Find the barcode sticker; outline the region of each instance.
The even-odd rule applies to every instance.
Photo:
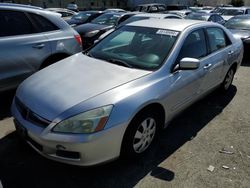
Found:
[[[176,36],[180,33],[175,31],[165,30],[160,29],[155,33],[158,34],[172,36]]]

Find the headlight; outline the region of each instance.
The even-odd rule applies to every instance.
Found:
[[[106,106],[95,109],[79,114],[68,119],[64,120],[56,125],[53,130],[54,132],[69,133],[91,133],[99,131],[103,129],[108,119],[113,107],[112,105],[107,105],[109,106]]]
[[[100,30],[96,30],[89,32],[84,35],[87,37],[92,37],[96,35],[99,31]]]

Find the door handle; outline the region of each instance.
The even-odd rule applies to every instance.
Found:
[[[202,68],[207,69],[209,68],[213,65],[211,64],[207,64]]]
[[[232,55],[234,52],[235,51],[231,50],[228,52],[228,55]]]
[[[37,44],[33,46],[33,48],[40,49],[44,47],[46,45],[44,44]]]

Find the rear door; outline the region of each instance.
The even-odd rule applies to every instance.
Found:
[[[17,11],[0,10],[0,23],[1,27],[0,32],[0,91],[7,90],[15,87],[22,81],[30,75],[36,71],[37,71],[42,61],[51,53],[50,46],[44,44],[47,39],[43,34],[40,34],[26,15],[25,13]]]
[[[230,50],[232,45],[231,41],[229,40],[224,32],[221,28],[213,27],[206,29],[207,36],[209,47],[209,62],[203,67],[206,72],[206,76],[204,82],[204,90],[208,90],[214,87],[219,84],[220,84],[221,80],[223,80],[222,75],[223,77],[223,68],[228,62],[233,54],[229,54],[234,52]]]

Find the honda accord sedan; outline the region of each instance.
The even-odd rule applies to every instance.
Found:
[[[144,20],[131,23],[119,28],[104,38],[87,51],[69,57],[38,72],[24,81],[17,90],[12,107],[12,111],[17,132],[40,154],[50,159],[65,163],[84,166],[89,166],[113,160],[121,156],[131,157],[140,156],[152,147],[154,141],[161,129],[166,127],[173,117],[196,101],[216,88],[227,91],[232,83],[234,75],[242,60],[243,52],[242,41],[233,37],[229,31],[219,24],[192,20],[182,20],[178,19],[160,20]]]

